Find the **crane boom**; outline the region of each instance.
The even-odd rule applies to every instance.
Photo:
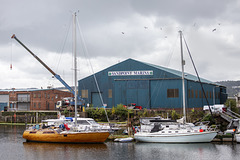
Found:
[[[13,38],[26,49],[29,53],[41,63],[46,69],[54,75],[54,77],[60,81],[74,96],[75,95],[75,91],[60,77],[61,76],[57,74],[50,68],[37,56],[28,48],[14,35],[16,34],[13,34],[11,38]],[[77,95],[78,100],[80,100],[82,99],[78,96]]]

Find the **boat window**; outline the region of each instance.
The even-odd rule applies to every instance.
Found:
[[[169,128],[169,125],[166,125],[166,128]]]
[[[162,131],[162,133],[165,133],[165,131]]]
[[[85,120],[77,120],[77,123],[83,125],[89,125],[89,123]]]
[[[98,124],[96,121],[92,120],[88,120],[89,123],[94,124]]]
[[[43,134],[54,134],[56,132],[50,131],[45,131],[47,132],[43,132]]]
[[[190,132],[190,130],[186,131],[189,132]]]
[[[175,133],[178,133],[178,131],[175,131]]]
[[[36,131],[31,131],[28,133],[33,134],[31,133],[36,133]]]
[[[149,124],[149,119],[140,119],[140,123],[145,124]]]
[[[172,133],[172,131],[168,131],[168,133]]]

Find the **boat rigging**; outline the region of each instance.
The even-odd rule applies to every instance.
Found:
[[[75,121],[73,125],[70,125],[73,123],[69,122],[65,122],[68,120],[63,118],[63,122],[59,125],[52,127],[47,127],[49,128],[42,127],[40,130],[39,125],[35,128],[28,128],[28,129],[24,131],[23,136],[27,141],[44,142],[63,143],[102,143],[108,138],[109,134],[110,134],[108,129],[103,129],[99,126],[90,128],[85,126],[83,130],[81,129],[83,125],[78,123],[79,118],[77,118],[77,100],[79,99],[81,100],[79,96],[77,94],[77,74],[76,47],[76,13],[74,13],[73,16],[73,26],[74,38],[73,36],[74,43],[73,47],[74,55],[74,69],[75,75],[74,73],[75,85],[75,91],[58,75],[53,71],[39,58],[30,50],[14,35],[11,37],[16,40],[27,50],[50,72],[72,93],[74,94],[75,100]],[[60,119],[53,120],[57,122],[60,120],[61,122],[61,119]]]
[[[137,141],[146,142],[172,143],[182,143],[211,142],[216,135],[217,135],[217,130],[216,132],[215,128],[210,128],[204,125],[200,126],[196,126],[191,123],[186,123],[186,116],[185,95],[185,85],[184,68],[185,62],[183,58],[182,36],[182,31],[179,31],[180,37],[181,58],[182,74],[182,81],[183,103],[183,123],[169,121],[168,119],[163,119],[160,117],[156,117],[144,119],[140,120],[141,124],[141,128],[140,132],[136,133],[134,137]],[[199,78],[199,82],[201,83],[200,80]]]

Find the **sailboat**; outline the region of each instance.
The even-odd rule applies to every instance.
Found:
[[[147,142],[168,143],[192,143],[211,142],[217,134],[217,132],[215,129],[202,126],[199,127],[192,124],[186,123],[186,113],[185,102],[184,69],[183,51],[182,44],[182,31],[179,31],[180,35],[181,58],[182,70],[182,80],[183,102],[183,123],[178,123],[171,120],[163,119],[158,117],[154,118],[147,118],[143,121],[141,123],[141,130],[134,135],[135,140],[142,142]]]
[[[74,28],[74,41],[75,39],[74,48],[74,67],[75,87],[75,120],[74,124],[66,119],[58,120],[55,121],[57,122],[61,122],[62,124],[58,126],[42,127],[40,128],[38,124],[37,127],[32,127],[28,129],[25,130],[22,137],[28,141],[41,142],[62,143],[103,143],[108,138],[110,134],[108,130],[101,129],[97,129],[93,127],[89,127],[83,126],[87,129],[81,129],[81,125],[76,122],[80,119],[78,118],[77,117],[77,99],[78,101],[77,94],[77,76],[76,71],[77,73],[76,60],[76,12],[73,16]]]

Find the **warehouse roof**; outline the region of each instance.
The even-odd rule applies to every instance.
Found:
[[[182,72],[180,71],[169,68],[164,67],[148,63],[137,61],[139,62],[150,66],[164,71],[167,72],[168,72],[177,76],[182,77]],[[191,74],[185,72],[185,79],[195,81],[199,81],[197,76],[195,76]],[[201,82],[206,83],[218,85],[221,85],[214,82],[201,78],[200,77]],[[132,58],[131,60],[133,60]]]
[[[166,67],[158,66],[153,64],[147,63],[143,63],[153,67],[155,67],[155,68],[163,70],[163,71],[171,73],[177,76],[182,77],[182,72],[180,71],[169,68],[164,68]],[[191,74],[185,72],[185,79],[191,80],[194,81],[198,81],[198,77]],[[214,83],[215,84],[214,82],[201,78],[200,77],[201,82],[208,83],[212,83],[210,84]]]
[[[164,67],[148,63],[139,61],[137,60],[135,60],[131,58],[130,58],[126,60],[111,66],[103,70],[98,72],[98,73],[95,74],[97,74],[101,72],[105,70],[109,70],[107,69],[118,66],[119,64],[126,63],[133,64],[133,62],[139,63],[150,66],[151,67],[153,67],[159,70],[163,70],[162,71],[170,73],[180,78],[182,77],[182,72],[180,71],[169,68]],[[198,81],[198,77],[191,74],[185,72],[185,79],[193,81]],[[201,82],[215,85],[222,86],[222,85],[216,83],[202,78],[200,78]],[[91,75],[89,76],[82,79],[82,80],[91,76],[93,75]]]

